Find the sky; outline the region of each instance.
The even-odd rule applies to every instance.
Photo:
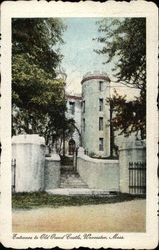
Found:
[[[93,40],[93,38],[97,38],[100,34],[98,31],[98,26],[96,22],[102,19],[100,18],[89,18],[63,18],[63,22],[67,25],[67,28],[63,35],[63,39],[65,43],[61,48],[62,53],[64,56],[62,63],[62,67],[65,69],[67,76],[66,83],[67,81],[66,91],[70,93],[75,94],[81,93],[81,81],[83,77],[87,72],[97,70],[104,71],[107,73],[111,80],[113,80],[112,69],[114,63],[104,64],[102,63],[107,60],[106,55],[97,54],[94,50],[101,48],[101,44],[98,42]],[[125,93],[125,89],[122,84],[120,91]],[[128,92],[130,93],[130,89]]]
[[[89,71],[97,70],[102,69],[100,70],[105,70],[105,66],[101,63],[104,61],[104,57],[97,54],[92,50],[99,48],[99,44],[97,41],[93,41],[92,39],[98,37],[98,27],[96,23],[100,18],[64,18],[63,21],[67,25],[67,29],[64,34],[63,39],[65,43],[62,47],[62,53],[64,56],[62,67],[66,70],[67,78],[67,89],[71,91],[71,90],[78,93],[81,91],[81,85],[80,83],[84,75]]]

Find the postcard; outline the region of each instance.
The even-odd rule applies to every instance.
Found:
[[[157,194],[158,140],[158,115],[157,102],[158,88],[157,84],[158,76],[158,9],[154,3],[143,1],[120,2],[110,1],[102,3],[90,1],[74,3],[58,1],[45,2],[27,1],[6,1],[1,4],[1,126],[0,134],[1,150],[1,208],[0,239],[3,246],[21,249],[40,247],[49,248],[57,247],[67,249],[82,247],[94,248],[151,249],[156,247],[158,243]]]

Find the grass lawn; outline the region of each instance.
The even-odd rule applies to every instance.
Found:
[[[102,197],[96,196],[72,196],[56,195],[52,195],[45,192],[35,192],[31,193],[16,193],[12,194],[12,205],[13,209],[28,209],[46,207],[51,207],[70,206],[74,206],[91,205],[104,204],[121,202],[128,201],[136,199],[145,198],[143,195],[138,196],[134,195],[121,193],[117,193],[116,195]]]

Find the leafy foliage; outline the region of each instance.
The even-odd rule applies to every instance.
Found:
[[[65,117],[66,106],[64,92],[65,84],[64,80],[57,79],[56,70],[62,59],[58,45],[63,44],[62,35],[65,28],[60,19],[54,18],[45,19],[39,18],[29,18],[25,19],[13,19],[12,24],[12,85],[13,123],[12,134],[23,133],[37,133],[45,137],[46,143],[48,145],[52,145],[59,137],[63,135],[63,131],[66,130],[66,134],[73,128],[69,125],[74,121],[68,121]]]
[[[49,73],[52,78],[56,77],[55,69],[61,59],[62,59],[60,53],[55,50],[57,44],[63,43],[62,34],[65,29],[65,27],[62,22],[61,19],[55,18],[13,18],[12,21],[12,44],[13,60],[15,55],[28,54],[30,64],[34,63],[36,65],[40,68],[42,68],[45,72]]]
[[[111,121],[113,125],[113,129],[116,130],[121,130],[120,134],[124,134],[127,136],[131,134],[133,132],[135,132],[138,137],[138,133],[140,133],[140,137],[143,139],[145,138],[146,124],[146,105],[143,104],[144,100],[141,101],[141,97],[136,98],[132,101],[128,101],[126,100],[126,96],[122,96],[120,95],[116,92],[108,101],[109,101],[110,105],[115,113],[115,116],[113,116]]]
[[[121,83],[131,88],[138,88],[140,91],[140,97],[132,101],[126,101],[126,97],[118,96],[120,95],[113,96],[111,101],[112,107],[115,111],[115,118],[113,118],[112,122],[115,129],[121,129],[122,133],[128,134],[135,131],[138,133],[140,130],[142,139],[145,137],[146,131],[146,64],[146,18],[113,18],[109,19],[105,18],[100,22],[98,22],[99,27],[99,31],[102,35],[96,39],[101,43],[102,47],[100,50],[95,51],[100,54],[105,54],[107,58],[104,63],[108,63],[113,61],[115,65],[113,69],[115,78],[116,77],[116,82]]]

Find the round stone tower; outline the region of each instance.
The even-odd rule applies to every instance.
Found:
[[[110,156],[110,128],[109,124],[110,114],[110,108],[107,100],[110,96],[110,80],[106,73],[102,72],[94,71],[93,73],[89,72],[84,76],[81,82],[82,86],[82,145],[90,156],[101,157],[106,157]]]

